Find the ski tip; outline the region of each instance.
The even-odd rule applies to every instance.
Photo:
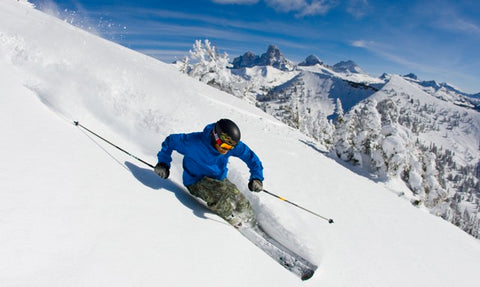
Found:
[[[73,122],[75,126],[78,126],[79,122],[77,121],[75,121]]]
[[[314,270],[310,270],[308,271],[303,274],[302,273],[301,280],[304,281],[305,281],[309,279],[313,276],[315,271]]]
[[[328,220],[329,224],[333,224],[334,223],[333,219],[330,219]]]

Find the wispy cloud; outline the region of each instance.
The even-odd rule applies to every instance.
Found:
[[[187,32],[192,27],[191,34],[197,33],[199,26],[206,27],[204,26],[216,27],[220,30],[224,31],[228,30],[241,31],[245,33],[254,32],[270,33],[280,35],[296,35],[299,28],[295,23],[290,23],[271,21],[268,19],[264,19],[256,21],[247,21],[232,19],[220,16],[213,16],[158,9],[149,9],[133,7],[119,7],[114,9],[114,14],[119,18],[126,18],[131,19],[127,29],[132,33],[134,31],[140,33],[150,33],[153,27],[157,25],[168,25],[163,23],[173,23],[169,20],[175,20],[182,23],[171,27],[166,27],[174,32],[178,30]],[[302,33],[311,36],[318,34],[318,32],[307,27],[302,29]],[[102,16],[105,12],[96,12],[98,17]],[[143,18],[133,17],[131,15],[142,15]],[[188,25],[184,23],[191,22],[196,24]],[[145,20],[145,18],[154,20]]]
[[[255,42],[259,46],[275,44],[283,48],[296,49],[308,49],[295,37],[297,29],[291,25],[267,20],[261,23],[255,22],[247,22],[236,20],[228,20],[220,18],[183,13],[171,13],[163,11],[150,11],[150,13],[181,19],[194,19],[193,23],[187,25],[185,21],[171,21],[165,22],[153,19],[139,19],[129,23],[126,28],[118,32],[123,34],[121,44],[143,52],[156,58],[167,61],[171,60],[173,56],[180,58],[188,53],[196,39],[209,39],[223,51],[236,54],[241,54],[256,47],[250,44]]]
[[[286,23],[282,21],[274,21],[267,19],[261,19],[254,21],[249,21],[229,18],[221,16],[213,16],[167,10],[157,9],[131,8],[120,7],[116,8],[108,8],[110,13],[114,9],[113,14],[121,19],[126,18],[130,19],[129,23],[126,25],[126,29],[122,29],[117,32],[129,36],[142,36],[150,35],[156,38],[166,36],[175,36],[218,39],[235,42],[246,41],[268,42],[279,45],[280,41],[290,43],[289,46],[294,46],[294,43],[298,43],[299,37],[303,39],[318,39],[321,35],[316,28],[305,27],[295,23]],[[99,18],[103,12],[97,12]],[[132,15],[141,15],[141,17],[132,17]],[[298,32],[301,28],[301,37]]]
[[[368,42],[364,40],[355,40],[357,41],[352,41],[351,44],[353,47],[365,48],[368,48]]]
[[[311,16],[316,15],[323,15],[325,14],[337,5],[337,1],[319,0],[313,0],[309,1],[305,0],[265,0],[265,3],[269,6],[280,12],[295,12],[297,17]]]
[[[266,5],[281,13],[289,13],[293,12],[297,18],[300,18],[308,16],[324,15],[339,5],[343,1],[337,0],[263,0]],[[369,0],[349,0],[346,4],[346,11],[357,19],[361,18],[369,14],[372,9]],[[260,3],[261,0],[210,0],[213,2],[219,4],[231,4],[248,5]]]
[[[360,40],[356,40],[351,42],[351,46],[365,49],[369,51],[379,57],[394,63],[398,64],[411,71],[418,71],[427,73],[431,73],[439,67],[433,67],[429,64],[424,64],[421,62],[414,61],[405,56],[401,51],[397,49],[393,46],[388,44],[380,43],[374,41]]]
[[[480,26],[476,23],[468,19],[460,18],[447,18],[449,19],[444,19],[441,21],[436,21],[437,27],[446,30],[453,32],[467,33],[476,35],[480,35]]]
[[[443,1],[438,3],[431,1],[424,1],[416,7],[415,11],[419,19],[423,19],[427,23],[435,28],[448,32],[472,34],[477,36],[480,35],[480,24],[478,15],[471,15],[476,11],[470,9],[475,9],[472,3],[456,3],[452,1]]]
[[[369,14],[371,12],[372,8],[368,0],[349,0],[347,4],[347,6],[346,11],[353,16],[358,19],[362,18]]]
[[[313,1],[309,4],[308,4],[299,11],[296,15],[297,17],[301,17],[319,15],[324,15],[328,13],[335,5],[336,4],[329,3],[326,1]]]
[[[323,15],[325,14],[338,4],[338,0],[262,0],[266,5],[274,9],[279,12],[286,13],[294,12],[296,17],[303,17],[308,16]],[[258,3],[261,0],[210,0],[213,2],[219,4],[240,4],[249,5]]]

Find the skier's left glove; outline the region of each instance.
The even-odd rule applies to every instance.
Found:
[[[158,163],[154,168],[154,172],[161,177],[161,178],[166,179],[168,178],[170,173],[168,165],[164,163]]]
[[[261,180],[257,179],[253,179],[248,183],[248,187],[250,191],[255,192],[259,192],[263,190],[263,184]]]

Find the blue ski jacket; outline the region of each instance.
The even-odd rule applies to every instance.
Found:
[[[169,167],[172,160],[171,154],[174,150],[183,155],[183,184],[186,186],[192,185],[204,177],[208,177],[219,180],[226,178],[228,170],[227,165],[230,156],[234,156],[239,158],[246,163],[250,171],[250,180],[255,178],[263,181],[263,167],[261,162],[257,156],[246,144],[241,141],[234,148],[224,155],[219,153],[212,144],[210,135],[216,123],[213,123],[206,126],[202,132],[197,132],[185,134],[172,134],[167,137],[162,144],[162,149],[157,153],[158,162],[167,164]]]

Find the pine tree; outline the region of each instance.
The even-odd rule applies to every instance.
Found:
[[[355,112],[353,117],[356,123],[355,127],[357,133],[353,140],[354,146],[354,153],[353,157],[356,162],[368,170],[374,169],[379,163],[383,161],[383,157],[380,151],[383,138],[381,131],[381,117],[376,108],[377,102],[374,100],[370,100],[366,102]],[[372,162],[372,153],[375,159]]]
[[[310,123],[306,128],[312,132],[314,138],[318,140],[322,144],[328,148],[329,148],[333,145],[333,141],[334,133],[335,128],[332,122],[328,120],[326,116],[322,111],[318,111],[317,116],[312,118],[309,122]]]
[[[337,116],[335,124],[335,129],[333,135],[333,148],[337,156],[341,159],[348,162],[353,159],[353,138],[355,135],[355,130],[353,124],[353,120],[348,119],[344,117],[342,105],[341,100],[337,98],[337,109],[336,107]]]
[[[342,124],[344,121],[344,112],[340,98],[337,98],[336,101],[335,116],[336,114],[336,124]]]

